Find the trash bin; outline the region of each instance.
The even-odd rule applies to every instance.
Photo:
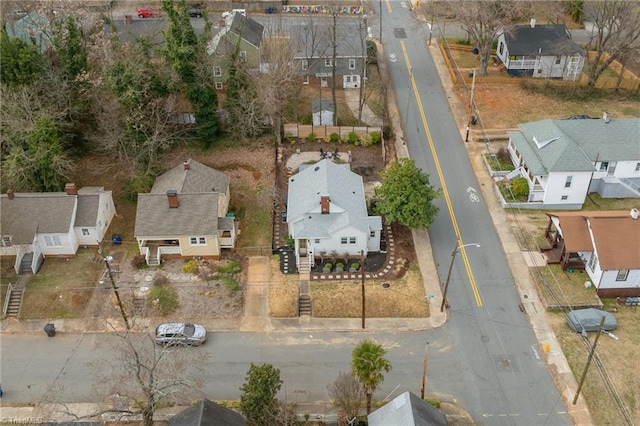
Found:
[[[471,123],[472,125],[476,125],[478,120],[477,116],[473,115],[471,118]]]
[[[113,234],[112,237],[112,241],[114,245],[120,245],[122,241],[122,238],[120,234]]]
[[[47,334],[48,337],[54,337],[56,333],[55,326],[53,323],[49,323],[45,325],[44,330]]]

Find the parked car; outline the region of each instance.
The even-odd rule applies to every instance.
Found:
[[[158,17],[160,13],[159,12],[159,11],[148,6],[141,6],[137,8],[137,14],[139,18]]]
[[[179,345],[188,345],[199,346],[206,342],[207,334],[206,330],[202,325],[187,323],[165,323],[157,326],[155,336],[156,343],[164,346]]]
[[[194,18],[200,18],[203,16],[203,12],[202,9],[195,7],[187,10],[187,13],[189,17]]]

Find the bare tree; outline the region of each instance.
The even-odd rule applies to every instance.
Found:
[[[183,404],[188,405],[190,401],[201,396],[201,391],[207,358],[206,353],[196,348],[180,347],[167,348],[156,345],[152,333],[117,333],[111,338],[100,340],[97,353],[105,354],[89,365],[94,376],[94,390],[101,400],[113,399],[116,404],[114,408],[107,410],[132,416],[141,415],[145,426],[153,426],[153,415],[160,406],[168,404]]]
[[[596,0],[588,3],[585,13],[586,20],[593,22],[595,32],[586,48],[590,50],[595,50],[595,55],[589,62],[589,75],[588,86],[593,87],[606,69],[610,66],[613,61],[619,60],[624,63],[630,56],[633,51],[637,51],[640,40],[640,6],[636,1],[620,0]],[[609,55],[605,60],[605,54]]]
[[[334,401],[334,405],[338,406],[341,411],[341,415],[345,417],[349,420],[359,416],[360,411],[366,396],[363,388],[359,380],[351,374],[346,372],[341,371],[336,379],[328,388],[330,398]]]
[[[521,14],[526,2],[519,2],[512,0],[490,0],[486,1],[472,0],[460,0],[449,4],[453,9],[463,28],[468,34],[474,45],[479,51],[480,65],[479,75],[487,75],[487,70],[492,48],[494,42],[502,31],[508,32],[513,23]]]

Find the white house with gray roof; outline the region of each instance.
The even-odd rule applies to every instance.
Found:
[[[340,255],[359,256],[364,253],[380,251],[380,237],[382,229],[382,220],[380,216],[368,216],[362,177],[352,172],[347,164],[339,164],[327,159],[314,164],[301,166],[299,172],[289,178],[288,187],[287,218],[288,230],[295,243],[296,266],[299,270],[315,264],[314,258],[326,254],[336,253]]]
[[[537,208],[560,209],[581,209],[588,193],[597,192],[602,198],[640,198],[640,118],[613,119],[606,114],[600,119],[556,120],[545,120],[519,125],[520,131],[508,132],[509,138],[508,148],[515,170],[509,174],[507,178],[525,177],[529,184],[529,201]]]
[[[230,194],[229,185],[230,180],[227,175],[192,159],[188,160],[157,177],[150,193],[139,193],[134,234],[140,250],[149,265],[159,265],[163,257],[204,258],[219,258],[222,248],[234,248],[237,232],[234,217],[228,215]]]
[[[78,190],[74,183],[65,185],[65,192],[39,193],[17,193],[10,190],[0,196],[1,220],[0,234],[2,241],[0,256],[15,256],[16,260],[14,267],[17,273],[27,270],[36,273],[45,257],[65,257],[74,256],[80,246],[97,247],[103,239],[115,214],[115,208],[112,197],[112,192],[99,187],[84,187]]]

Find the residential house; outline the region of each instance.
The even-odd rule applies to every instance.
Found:
[[[338,80],[337,87],[344,88],[359,88],[366,78],[366,70],[367,50],[366,43],[367,33],[366,22],[360,18],[352,18],[342,17],[334,22],[330,19],[318,17],[302,25],[293,25],[290,29],[290,45],[294,55],[294,64],[305,84],[320,82],[321,87],[327,87],[333,76],[334,69]]]
[[[9,22],[4,25],[8,36],[18,38],[26,43],[33,44],[38,47],[41,53],[46,51],[53,43],[49,20],[46,16],[34,11],[13,22]]]
[[[446,416],[442,411],[412,393],[407,391],[390,401],[367,416],[368,426],[446,426],[448,423]]]
[[[380,251],[380,238],[382,230],[382,220],[380,216],[368,216],[362,177],[352,172],[347,164],[339,164],[327,159],[314,164],[300,166],[299,172],[289,178],[288,187],[287,220],[289,233],[295,244],[296,265],[299,270],[315,264],[314,258],[335,252],[341,255],[358,256]]]
[[[225,19],[223,28],[212,38],[207,47],[207,52],[213,56],[213,71],[215,86],[217,90],[223,90],[228,76],[232,55],[237,52],[239,60],[246,62],[248,69],[252,72],[259,72],[260,68],[260,49],[262,45],[264,32],[264,26],[241,13],[229,13]]]
[[[527,179],[529,186],[529,202],[537,208],[558,209],[580,209],[588,193],[597,192],[602,198],[640,198],[640,118],[615,119],[610,117],[605,113],[602,119],[552,120],[548,119],[519,125],[520,131],[508,132],[509,138],[508,148],[515,170],[507,176],[511,178],[521,176]]]
[[[247,420],[240,414],[232,410],[219,405],[209,400],[203,399],[198,402],[194,405],[185,409],[169,419],[168,426],[247,426]]]
[[[563,269],[577,269],[585,271],[600,297],[612,298],[617,297],[640,297],[640,224],[638,208],[630,211],[605,211],[561,212],[547,213],[549,220],[545,235],[552,248],[544,250],[549,263],[559,263]]]
[[[573,41],[564,25],[536,25],[534,18],[529,25],[518,25],[501,33],[498,38],[497,53],[498,58],[505,66],[508,73],[515,76],[528,76],[536,78],[551,78],[576,81],[579,77],[585,62],[586,51]]]
[[[188,159],[181,164],[158,176],[150,192],[138,194],[138,200],[134,234],[140,250],[149,265],[159,265],[163,258],[173,257],[194,258],[219,258],[222,248],[234,248],[237,231],[234,217],[228,214],[230,196],[229,177],[222,173],[192,159]]]
[[[36,274],[45,257],[67,257],[74,256],[80,246],[99,247],[115,214],[115,208],[112,197],[112,192],[100,187],[84,187],[79,189],[72,183],[65,185],[65,192],[39,193],[16,193],[10,190],[0,196],[2,245],[0,255],[16,257],[14,268],[17,273],[28,270]]]
[[[329,99],[317,99],[312,101],[312,107],[311,105],[312,115],[312,121],[314,126],[329,125],[333,125],[334,121],[334,108],[333,101]]]

